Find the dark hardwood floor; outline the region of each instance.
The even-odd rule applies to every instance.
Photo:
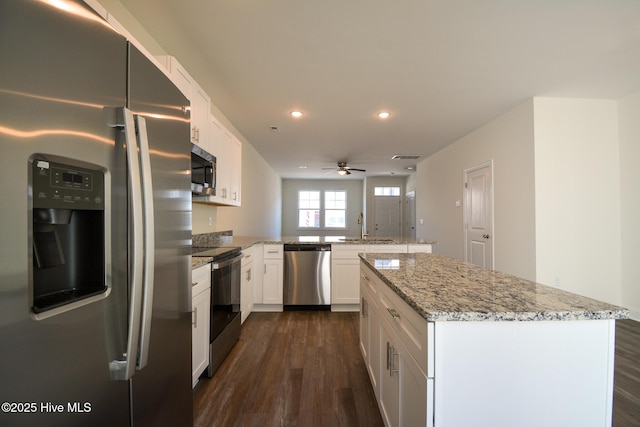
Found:
[[[632,320],[621,320],[616,322],[616,351],[615,358],[614,391],[613,427],[621,427],[640,426],[640,323]]]
[[[252,313],[243,326],[240,339],[212,379],[201,379],[194,391],[194,426],[261,426],[384,426],[358,345],[359,320],[358,313],[333,313],[329,311],[286,311],[282,313]]]
[[[290,311],[281,313],[252,313],[243,326],[241,338],[212,379],[201,379],[194,391],[194,425],[200,427],[269,426],[383,426],[383,424],[358,346],[358,313],[332,313],[328,311]],[[613,427],[640,427],[640,322],[623,320],[616,323],[616,351],[613,420]]]

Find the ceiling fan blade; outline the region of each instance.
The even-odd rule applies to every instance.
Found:
[[[355,171],[366,172],[366,170],[365,169],[361,169],[348,167],[346,169],[351,171]]]

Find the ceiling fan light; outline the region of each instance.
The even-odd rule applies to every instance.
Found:
[[[343,169],[340,169],[338,172],[339,175],[343,176],[347,175],[347,170]]]

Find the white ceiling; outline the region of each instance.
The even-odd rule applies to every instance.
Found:
[[[161,45],[182,62],[197,64],[201,70],[192,73],[212,96],[212,100],[241,133],[282,177],[338,178],[320,168],[334,166],[337,161],[348,161],[351,167],[367,169],[366,175],[408,174],[404,167],[417,162],[390,160],[393,154],[418,154],[424,158],[533,96],[548,96],[617,99],[640,90],[640,0],[176,0],[120,0]],[[381,110],[391,111],[392,117],[383,123],[374,114]],[[187,43],[198,57],[197,61],[180,52]],[[296,121],[287,114],[297,108],[306,114]],[[364,174],[354,172],[350,178],[361,178]],[[277,125],[278,133],[269,129]]]

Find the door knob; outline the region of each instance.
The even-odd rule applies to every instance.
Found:
[[[488,234],[483,234],[482,237],[486,239],[487,239],[491,236]]]

